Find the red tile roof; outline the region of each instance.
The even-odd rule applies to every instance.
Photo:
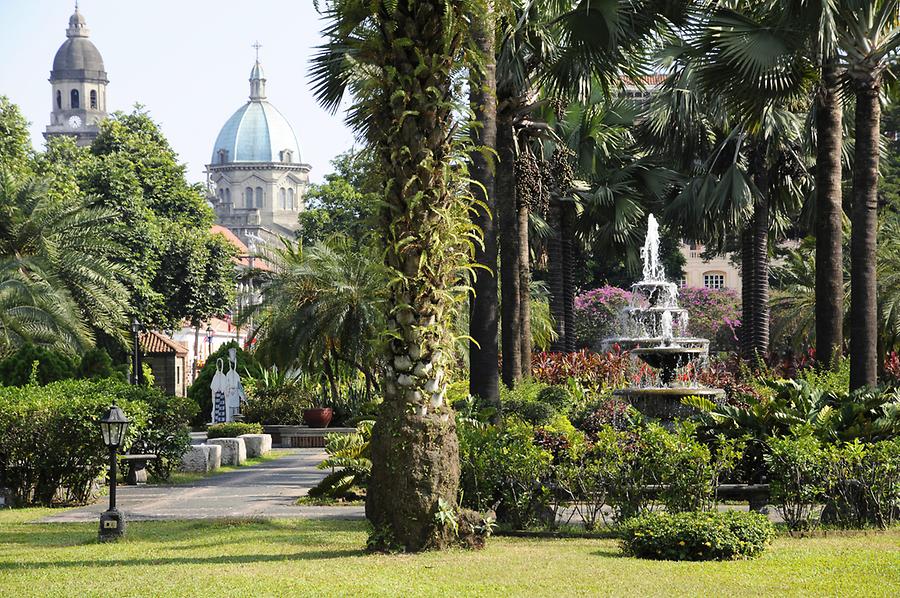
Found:
[[[163,334],[156,331],[147,331],[140,333],[140,344],[144,353],[149,354],[166,354],[187,355],[187,348],[174,340]]]

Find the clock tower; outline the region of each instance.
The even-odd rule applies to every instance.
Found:
[[[76,2],[75,11],[69,20],[69,26],[66,32],[67,39],[60,47],[55,56],[49,81],[52,89],[52,105],[51,120],[44,134],[46,138],[58,135],[74,136],[78,145],[89,145],[99,132],[99,124],[106,116],[106,88],[108,81],[101,55],[89,38],[89,34],[84,17],[80,13]]]

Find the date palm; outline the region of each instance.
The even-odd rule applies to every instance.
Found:
[[[353,98],[347,121],[372,149],[385,183],[378,224],[389,281],[385,306],[386,315],[384,402],[371,439],[372,472],[365,511],[375,530],[371,545],[383,548],[398,545],[412,551],[446,547],[455,541],[453,528],[440,523],[436,515],[456,508],[459,473],[458,444],[452,410],[445,400],[452,340],[448,327],[467,291],[460,283],[472,258],[474,229],[469,216],[472,201],[465,179],[468,137],[455,134],[461,99],[454,83],[461,66],[476,53],[471,44],[468,15],[485,9],[480,0],[331,0],[318,2],[325,20],[324,42],[313,60],[312,76],[315,95],[323,106],[334,111],[348,92]]]
[[[60,338],[81,339],[70,350],[92,341],[91,327],[121,340],[128,310],[128,293],[120,281],[127,276],[127,271],[116,262],[122,250],[112,239],[112,232],[119,229],[115,214],[109,210],[86,207],[85,203],[75,198],[64,203],[49,196],[45,183],[37,179],[29,179],[19,183],[0,172],[0,262],[4,271],[11,274],[7,281],[24,285],[14,295],[20,297],[31,295],[34,300],[41,294],[53,293],[55,298],[46,297],[37,304],[44,304],[46,314],[71,314],[74,320],[65,325],[74,333]]]

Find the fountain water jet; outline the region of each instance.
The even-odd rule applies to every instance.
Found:
[[[706,365],[710,340],[687,336],[688,313],[677,305],[678,287],[665,279],[664,267],[659,260],[659,226],[652,213],[648,219],[648,231],[641,255],[643,262],[643,279],[632,285],[632,297],[628,306],[623,309],[619,319],[622,336],[603,340],[603,345],[606,350],[616,347],[626,350],[659,373],[654,381],[618,390],[614,394],[626,400],[647,416],[667,421],[691,415],[692,409],[681,404],[682,397],[701,395],[716,400],[724,397],[724,391],[700,386],[696,380],[696,373]]]

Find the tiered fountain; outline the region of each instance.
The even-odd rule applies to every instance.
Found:
[[[649,367],[641,368],[641,375],[627,388],[619,390],[613,394],[626,400],[645,415],[665,421],[691,415],[692,409],[681,404],[682,397],[701,395],[715,400],[725,396],[723,391],[701,386],[697,381],[697,373],[707,365],[709,340],[687,336],[688,312],[677,305],[678,289],[677,284],[666,281],[664,268],[659,259],[659,227],[654,215],[649,215],[646,240],[641,251],[643,266],[643,279],[632,285],[632,298],[620,315],[621,337],[605,339],[602,344],[607,351],[617,346],[638,358]]]

